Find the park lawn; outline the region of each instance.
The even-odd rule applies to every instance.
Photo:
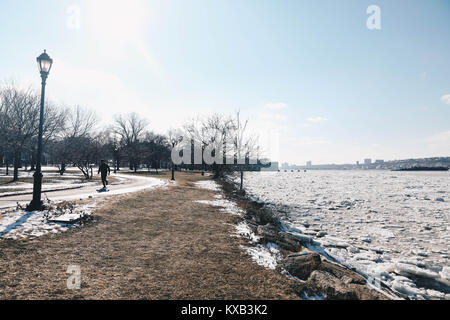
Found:
[[[254,263],[242,247],[247,244],[243,239],[233,236],[237,217],[219,212],[218,208],[193,202],[197,200],[213,200],[214,192],[193,186],[193,182],[207,178],[197,174],[176,172],[177,184],[165,188],[112,198],[94,212],[94,221],[81,228],[72,229],[67,232],[24,241],[0,240],[0,299],[298,299],[291,287],[291,280],[273,270],[269,270]],[[69,265],[80,265],[82,286],[80,290],[68,290],[65,283],[69,276],[66,272]],[[170,179],[170,172],[159,173],[160,178]]]

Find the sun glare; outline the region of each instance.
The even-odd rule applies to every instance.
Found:
[[[89,28],[99,45],[108,51],[115,50],[122,50],[127,47],[136,45],[139,41],[145,32],[148,20],[148,3],[144,0],[129,0],[125,2],[114,0],[96,0],[94,1],[86,1],[86,5],[88,13]]]

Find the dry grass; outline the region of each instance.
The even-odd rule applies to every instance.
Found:
[[[0,241],[0,299],[296,299],[288,279],[274,271],[263,268],[253,263],[241,246],[246,244],[242,239],[231,236],[234,231],[233,216],[221,213],[216,208],[196,203],[192,201],[213,199],[213,192],[196,188],[191,183],[202,178],[199,174],[177,173],[178,185],[167,188],[116,198],[96,211],[94,221],[86,226],[63,233],[26,241]],[[67,270],[68,265],[77,265],[81,266],[82,290],[72,291],[66,288]],[[170,178],[170,173],[160,174],[160,178]]]

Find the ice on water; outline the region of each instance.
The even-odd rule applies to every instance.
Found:
[[[448,288],[450,271],[449,267],[450,227],[449,221],[450,207],[450,172],[402,172],[380,171],[311,171],[306,173],[276,172],[247,173],[245,180],[246,190],[254,196],[278,209],[283,218],[286,227],[313,238],[320,248],[329,255],[343,264],[357,269],[368,276],[379,279],[395,290],[413,298],[450,298]],[[443,285],[438,290],[424,286],[422,281],[417,285],[417,278],[435,280]]]

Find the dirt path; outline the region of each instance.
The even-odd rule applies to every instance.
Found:
[[[242,299],[295,299],[296,295],[292,292],[288,279],[274,271],[256,265],[241,247],[246,241],[232,236],[234,228],[231,224],[236,217],[219,212],[218,208],[196,203],[192,200],[212,200],[214,192],[194,187],[191,182],[200,179],[200,175],[179,174],[179,185],[139,193],[129,196],[118,196],[111,203],[96,210],[94,221],[83,227],[63,233],[20,242],[7,240],[0,241],[0,299]],[[69,275],[66,271],[69,265],[80,265],[82,283],[81,290],[68,290],[66,284]]]

